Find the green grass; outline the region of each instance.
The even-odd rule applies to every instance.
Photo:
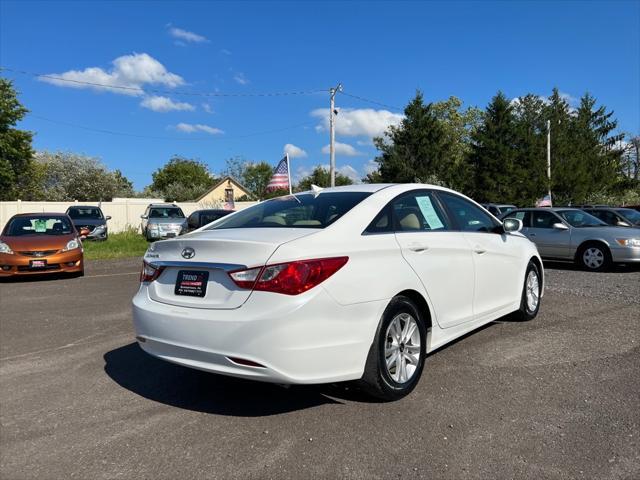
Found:
[[[137,257],[142,257],[148,247],[148,243],[144,237],[137,231],[132,228],[123,232],[110,234],[106,241],[83,241],[84,253],[85,260],[111,259]]]

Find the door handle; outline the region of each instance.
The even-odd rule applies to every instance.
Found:
[[[428,250],[429,247],[426,245],[418,243],[413,243],[408,245],[409,250],[418,253]]]

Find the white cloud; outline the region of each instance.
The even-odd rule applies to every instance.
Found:
[[[387,110],[361,109],[346,109],[340,109],[337,116],[335,126],[337,135],[348,136],[366,136],[371,138],[382,135],[390,125],[397,125],[405,117],[401,114],[393,113]],[[329,128],[329,109],[322,108],[311,111],[311,115],[320,119],[320,124],[315,128],[319,131],[327,131]]]
[[[180,102],[175,102],[168,97],[160,96],[146,96],[140,104],[142,107],[147,108],[156,112],[183,111],[191,111],[196,110],[194,106],[188,103]]]
[[[285,144],[283,148],[284,153],[289,155],[290,158],[303,158],[307,157],[307,152],[301,148],[295,145],[291,144]]]
[[[336,155],[353,156],[358,156],[363,154],[357,150],[351,145],[345,143],[335,142],[335,151]],[[330,154],[330,147],[331,146],[327,145],[322,148],[322,154]]]
[[[369,174],[374,172],[378,170],[379,166],[379,165],[374,159],[370,159],[364,164],[363,169],[365,174]]]
[[[106,71],[99,67],[90,67],[83,70],[72,70],[57,74],[49,74],[49,76],[58,77],[62,80],[40,76],[39,80],[58,86],[74,88],[86,88],[134,96],[144,94],[143,87],[147,85],[162,85],[171,88],[185,84],[184,79],[178,75],[170,72],[157,60],[145,53],[139,54],[135,53],[116,58],[112,63],[113,67],[110,71]],[[118,86],[124,86],[128,89],[114,88]],[[88,82],[86,83],[73,83],[75,82]]]
[[[235,74],[233,78],[238,84],[242,85],[246,85],[251,82],[249,82],[249,81],[242,72],[239,72]]]
[[[203,109],[206,113],[210,113],[210,114],[214,113],[213,109],[209,103],[202,103],[201,105]]]
[[[172,37],[189,42],[199,43],[210,42],[207,38],[201,35],[185,30],[175,27],[169,27],[169,33]]]
[[[175,128],[179,131],[187,133],[204,132],[213,135],[219,135],[225,133],[221,129],[202,124],[198,124],[178,123]]]
[[[337,172],[351,179],[355,183],[361,183],[361,177],[355,168],[348,164],[337,168]]]

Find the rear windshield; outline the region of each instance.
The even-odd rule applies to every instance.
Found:
[[[368,192],[329,192],[316,195],[308,193],[285,196],[266,201],[238,212],[221,220],[214,225],[210,226],[207,230],[238,228],[307,228],[322,229],[333,223],[372,193]]]
[[[102,213],[100,209],[96,207],[73,207],[68,210],[67,214],[73,219],[103,219]]]
[[[149,218],[184,218],[184,215],[181,209],[177,207],[151,207],[149,214]]]
[[[42,215],[38,216],[29,216],[15,217],[11,219],[5,230],[4,236],[15,236],[36,235],[40,236],[49,235],[67,235],[74,231],[72,224],[67,217]]]
[[[636,210],[632,209],[622,208],[624,209],[616,209],[616,213],[617,212],[632,222],[637,225],[640,225],[640,212]]]
[[[584,227],[607,226],[606,223],[591,215],[583,211],[577,210],[561,210],[556,212],[565,220],[574,227]]]

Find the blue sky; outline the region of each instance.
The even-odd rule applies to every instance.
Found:
[[[512,98],[529,92],[547,96],[555,85],[572,99],[588,91],[615,113],[621,131],[640,134],[640,2],[578,2],[279,2],[42,2],[0,1],[0,65],[15,69],[113,85],[124,85],[137,90],[79,88],[79,84],[47,82],[28,75],[5,71],[0,74],[13,79],[24,103],[32,112],[20,126],[35,132],[35,148],[79,152],[100,158],[110,169],[119,168],[140,189],[151,182],[151,173],[175,154],[201,159],[216,173],[223,169],[227,158],[240,155],[249,160],[277,163],[288,143],[292,158],[292,170],[296,178],[329,159],[323,148],[329,143],[324,113],[329,100],[326,92],[272,97],[209,97],[183,94],[179,92],[209,92],[243,94],[324,90],[342,81],[345,92],[389,105],[384,107],[339,94],[337,165],[343,172],[358,178],[364,175],[376,153],[369,139],[400,118],[401,109],[419,88],[428,100],[442,100],[454,94],[467,104],[484,107],[499,88]],[[128,134],[116,135],[86,129],[93,129]]]

